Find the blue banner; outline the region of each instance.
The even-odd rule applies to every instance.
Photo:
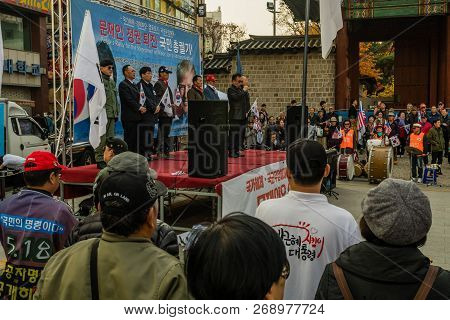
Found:
[[[181,98],[192,85],[192,77],[201,72],[199,41],[198,34],[185,31],[148,19],[135,16],[110,7],[91,2],[87,0],[71,1],[72,11],[72,43],[73,57],[75,57],[84,17],[85,11],[90,10],[94,32],[100,60],[109,59],[114,62],[114,79],[117,86],[124,78],[121,71],[124,64],[130,64],[137,72],[136,83],[139,79],[139,69],[144,66],[150,66],[153,72],[153,83],[158,80],[158,68],[163,65],[173,72],[169,79],[169,85],[172,90],[174,98],[176,104],[181,104]],[[187,108],[180,107],[172,124],[171,136],[187,135]],[[74,125],[74,143],[87,142],[89,134],[89,119]],[[116,135],[124,135],[120,120],[116,126]]]
[[[0,101],[0,156],[3,156],[6,152],[6,139],[5,134],[6,132],[5,127],[8,121],[7,116],[8,107],[6,101]]]

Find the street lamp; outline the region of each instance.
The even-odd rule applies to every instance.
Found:
[[[272,13],[273,13],[273,36],[276,36],[276,14],[281,12],[277,12],[276,9],[276,0],[273,0],[273,2],[267,2],[267,10]]]

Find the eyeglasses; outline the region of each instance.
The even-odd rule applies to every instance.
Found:
[[[112,66],[108,66],[107,68],[108,70],[112,70],[115,68]]]

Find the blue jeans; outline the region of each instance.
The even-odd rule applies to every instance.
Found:
[[[423,174],[424,161],[422,156],[412,155],[411,160],[412,178],[418,178],[416,177],[422,178]]]

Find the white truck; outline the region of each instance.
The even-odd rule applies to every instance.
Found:
[[[40,150],[51,151],[48,139],[48,132],[39,125],[24,109],[14,102],[4,99],[0,99],[0,155],[9,154],[20,156],[24,158],[34,151]]]

